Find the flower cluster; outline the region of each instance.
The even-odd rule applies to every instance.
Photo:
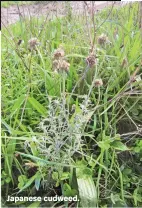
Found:
[[[102,79],[96,79],[94,82],[95,87],[99,87],[103,86],[103,83]]]
[[[60,59],[60,58],[65,56],[65,53],[62,47],[58,48],[56,51],[55,49],[54,55],[54,59]]]
[[[70,64],[64,60],[55,60],[54,59],[53,63],[52,67],[53,65],[53,70],[56,72],[61,72],[65,71],[67,74],[69,71]]]
[[[101,34],[98,38],[98,44],[103,45],[108,44],[106,43],[110,43],[109,39],[108,38],[105,34]]]
[[[56,51],[55,49],[54,55],[54,59],[52,65],[52,69],[53,67],[54,72],[64,72],[69,73],[69,71],[70,63],[69,63],[66,61],[64,55],[65,57],[65,53],[62,47],[59,47]]]
[[[87,64],[91,69],[96,63],[96,56],[95,55],[91,53],[86,59]]]
[[[31,38],[28,42],[30,50],[35,50],[36,49],[36,45],[37,46],[40,44],[37,38]]]

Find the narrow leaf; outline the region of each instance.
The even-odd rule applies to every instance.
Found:
[[[35,98],[31,97],[29,97],[28,100],[35,110],[36,109],[41,115],[45,116],[47,112],[46,108],[38,102]]]

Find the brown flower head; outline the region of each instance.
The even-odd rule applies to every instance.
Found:
[[[59,69],[59,61],[58,60],[54,60],[52,64],[52,68],[54,71],[58,71]]]
[[[96,79],[94,83],[95,86],[98,87],[103,86],[103,82],[102,79]]]
[[[68,73],[69,71],[70,63],[66,62],[68,61],[62,60],[60,63],[60,68],[63,72],[64,71]]]
[[[98,38],[98,44],[103,45],[109,42],[108,38],[105,34],[101,34]]]
[[[70,64],[66,61],[64,60],[54,60],[52,66],[52,67],[55,73],[56,72],[61,72],[65,71],[67,74],[69,71]]]
[[[63,49],[64,48],[57,48],[59,49],[55,50],[54,55],[54,59],[58,59],[62,57],[64,57],[65,53]]]
[[[39,42],[37,38],[32,38],[28,41],[29,47],[31,50],[35,49],[37,48],[35,47],[39,45]]]
[[[54,55],[54,59],[52,64],[53,68],[53,70],[57,72],[61,72],[65,71],[67,74],[69,71],[70,64],[66,61],[64,59],[65,53],[62,45],[61,44],[57,50],[55,50]]]
[[[86,61],[90,68],[92,68],[96,63],[96,56],[94,54],[90,54],[86,59]]]

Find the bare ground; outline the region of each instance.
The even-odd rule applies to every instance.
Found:
[[[51,2],[49,1],[43,2],[42,1],[37,4],[26,5],[16,6],[18,5],[11,6],[7,8],[1,8],[1,19],[2,27],[7,25],[16,23],[20,18],[27,18],[33,17],[48,16],[48,18],[52,18],[57,16],[59,16],[57,17],[66,15],[66,10],[67,12],[65,1],[55,2]],[[70,1],[72,9],[74,14],[83,12],[84,7],[84,1]],[[94,7],[94,9],[96,12],[104,8],[109,5],[111,5],[114,3],[114,5],[118,5],[121,3],[119,2],[113,2],[103,1],[98,1],[100,2],[95,2]],[[89,12],[91,12],[91,7],[92,3],[91,1],[87,1],[88,7]]]

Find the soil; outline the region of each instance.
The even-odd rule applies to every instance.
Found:
[[[49,1],[42,2],[44,1],[42,1],[40,2],[29,5],[19,5],[21,6],[14,5],[7,8],[1,8],[1,22],[2,27],[8,26],[7,25],[16,23],[21,18],[39,17],[45,15],[43,16],[48,16],[49,19],[53,19],[52,18],[57,16],[57,17],[66,15],[66,10],[67,12],[65,1],[61,1],[55,2],[56,1],[51,2]],[[74,14],[80,13],[83,11],[84,7],[84,2],[82,1],[70,1],[72,9]],[[121,3],[119,2],[99,1],[100,2],[95,2],[94,9],[97,12],[102,9],[109,5],[112,5],[114,2],[114,5],[118,5]],[[88,9],[90,13],[91,11],[91,5],[92,5],[91,1],[87,1]]]

